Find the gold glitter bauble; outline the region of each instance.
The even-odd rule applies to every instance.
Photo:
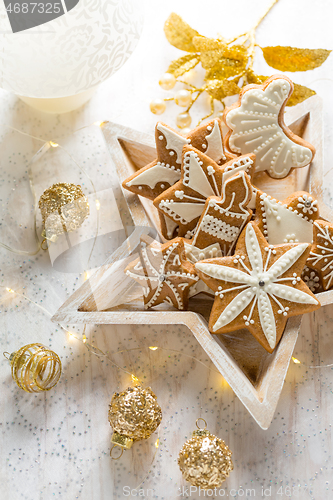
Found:
[[[150,111],[154,114],[155,114],[159,115],[164,113],[166,109],[166,105],[164,100],[157,98],[153,100],[152,100],[150,104]]]
[[[89,203],[82,190],[80,185],[65,183],[57,183],[45,190],[39,200],[39,206],[45,228],[45,235],[46,239],[53,241],[62,233],[76,230],[81,226],[89,214]]]
[[[215,436],[205,429],[200,430],[194,431],[192,437],[185,443],[180,451],[178,459],[178,464],[185,479],[193,486],[199,487],[202,489],[212,489],[220,487],[233,469],[233,464],[231,458],[232,453],[222,439]]]
[[[20,388],[27,392],[34,393],[47,391],[53,388],[58,382],[60,378],[62,369],[61,361],[58,355],[42,344],[37,343],[24,346],[10,355],[9,360],[11,364],[12,377]]]
[[[110,403],[108,417],[110,424],[114,431],[111,442],[124,448],[130,448],[133,442],[136,441],[149,438],[159,425],[162,418],[162,412],[157,400],[156,396],[149,386],[144,389],[139,385],[127,388],[124,392],[114,394]]]

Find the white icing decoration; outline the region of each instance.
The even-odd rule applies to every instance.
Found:
[[[237,294],[236,296],[227,306],[219,317],[215,323],[212,328],[214,332],[225,326],[238,317],[242,310],[244,310],[251,302],[255,295],[253,291],[249,292],[248,290],[244,290]],[[242,306],[237,306],[240,302]]]
[[[232,151],[242,154],[251,153],[256,154],[256,171],[262,171],[267,170],[272,177],[279,178],[287,176],[291,168],[297,168],[306,166],[311,162],[313,155],[311,150],[294,142],[287,136],[278,122],[280,110],[290,91],[290,85],[287,80],[280,78],[272,81],[265,90],[253,89],[246,91],[242,97],[240,106],[229,111],[226,116],[226,122],[232,132],[229,138],[229,146]]]
[[[160,209],[178,221],[182,224],[187,224],[196,218],[200,216],[202,212],[203,204],[197,203],[179,203],[172,200],[162,200],[159,205]]]
[[[200,194],[206,197],[219,194],[218,192],[214,192],[200,164],[200,159],[196,152],[190,151],[185,154],[183,167],[184,169],[184,175],[183,184],[189,187]],[[210,174],[208,174],[213,176],[214,172]]]
[[[269,273],[272,280],[275,280],[289,270],[298,260],[308,247],[308,243],[302,243],[284,253],[270,268]]]
[[[165,137],[167,143],[166,145],[166,149],[171,150],[175,152],[177,157],[176,160],[177,163],[181,164],[182,152],[183,146],[190,143],[190,140],[178,134],[174,131],[166,127],[159,123],[158,122],[157,128]]]
[[[276,346],[276,329],[275,318],[271,303],[268,296],[264,291],[259,292],[258,303],[259,316],[261,325],[265,325],[263,329],[267,340],[269,344],[272,349]]]
[[[166,226],[166,230],[168,238],[170,239],[173,237],[175,229],[178,227],[178,224],[170,218],[168,217],[163,217],[165,216],[161,214],[161,215],[164,219],[165,224]]]
[[[147,185],[153,190],[157,183],[162,182],[167,182],[171,186],[180,179],[181,171],[168,167],[163,163],[157,161],[157,164],[144,171],[140,174],[136,175],[133,179],[126,183],[127,186],[134,186]]]
[[[225,160],[226,158],[224,154],[223,144],[222,139],[220,128],[217,120],[215,120],[213,128],[210,134],[206,136],[206,140],[208,145],[207,151],[206,149],[205,154],[211,158],[216,162],[220,161],[221,159]]]
[[[244,272],[230,267],[217,264],[209,263],[205,263],[199,262],[195,264],[195,268],[202,272],[208,276],[215,278],[222,281],[238,283],[245,283],[250,286],[256,284],[257,280],[253,278]]]
[[[237,238],[240,232],[240,228],[236,226],[232,226],[224,221],[216,218],[210,215],[205,215],[203,218],[200,226],[200,230],[213,236],[225,241],[232,242]]]
[[[264,194],[261,197],[261,207],[264,229],[264,234],[268,242],[273,245],[283,243],[290,235],[292,232],[294,241],[298,240],[303,242],[312,243],[313,235],[313,223],[307,220],[305,220],[301,213],[296,212],[289,210],[287,206],[280,203]]]
[[[309,245],[301,244],[289,250],[282,255],[269,267],[271,255],[276,251],[273,246],[266,248],[266,260],[264,264],[258,239],[251,222],[246,227],[245,243],[246,253],[253,269],[248,268],[244,263],[241,255],[235,254],[234,263],[243,266],[242,271],[233,267],[210,263],[200,262],[195,264],[196,269],[204,274],[217,280],[222,283],[226,282],[235,283],[235,286],[225,288],[219,287],[215,295],[221,299],[229,292],[239,291],[231,302],[224,309],[213,326],[214,332],[226,326],[239,316],[253,300],[249,315],[244,317],[246,327],[254,323],[252,317],[254,309],[258,307],[261,328],[271,348],[276,346],[276,321],[272,307],[271,299],[279,306],[278,315],[288,316],[289,307],[283,307],[278,298],[286,300],[291,303],[312,304],[318,304],[317,300],[310,295],[294,287],[302,280],[296,273],[280,278],[288,272],[301,256]],[[280,284],[281,280],[286,284]]]
[[[246,227],[245,240],[248,257],[252,268],[252,276],[258,276],[263,270],[263,264],[261,250],[259,243],[252,225],[250,224]]]
[[[308,294],[300,290],[298,290],[293,292],[292,302],[298,303],[311,304],[317,304],[317,300]],[[274,295],[282,299],[286,299],[290,291],[290,287],[288,286],[276,283],[275,285],[274,283]]]
[[[302,196],[298,198],[299,203],[297,204],[297,208],[301,209],[304,214],[307,214],[312,215],[313,213],[318,211],[317,204],[317,200],[314,200],[311,196],[307,194],[303,194]]]

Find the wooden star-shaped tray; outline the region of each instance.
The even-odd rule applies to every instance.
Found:
[[[159,310],[144,310],[141,287],[124,274],[124,269],[133,259],[142,234],[160,233],[158,216],[151,201],[121,190],[120,183],[115,192],[121,217],[128,237],[116,252],[64,303],[53,317],[53,321],[71,324],[125,324],[184,325],[190,330],[225,379],[261,428],[267,429],[272,421],[301,325],[302,316],[290,318],[280,342],[272,354],[267,353],[254,339],[246,329],[231,334],[211,335],[208,329],[207,313],[212,305],[211,301],[194,297],[190,303],[191,311],[177,311],[163,304]],[[263,172],[256,177],[256,186],[280,200],[285,198],[295,191],[303,190],[311,192],[320,204],[320,217],[333,222],[333,211],[324,203],[323,188],[323,139],[322,104],[319,97],[315,96],[287,110],[285,120],[293,132],[312,143],[316,149],[315,159],[309,167],[294,170],[290,176],[280,180],[272,179]],[[156,156],[153,138],[135,130],[106,121],[102,128],[115,168],[121,182],[138,169],[152,161]],[[333,290],[316,294],[322,305],[333,303]]]

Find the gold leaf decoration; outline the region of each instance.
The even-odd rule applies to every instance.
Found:
[[[262,75],[258,75],[253,72],[253,70],[249,69],[246,73],[246,82],[244,82],[244,85],[249,84],[261,84],[266,81],[269,77],[269,76]]]
[[[216,79],[214,80],[208,80],[204,88],[205,90],[212,98],[220,101],[226,97],[238,94],[240,90],[238,86],[234,81],[225,79],[221,81]]]
[[[167,70],[167,73],[171,73],[172,74],[177,78],[187,72],[194,68],[199,62],[199,58],[197,54],[188,54],[172,62]]]
[[[262,85],[270,76],[256,74],[254,70],[254,63],[257,46],[261,48],[264,58],[268,65],[278,70],[291,72],[312,70],[322,65],[332,51],[323,49],[305,49],[287,46],[275,46],[261,47],[256,42],[256,30],[272,8],[280,0],[272,0],[255,25],[250,30],[231,39],[224,38],[220,35],[216,38],[210,38],[201,35],[176,14],[172,13],[167,20],[164,27],[165,34],[170,44],[188,53],[173,61],[168,68],[167,85],[160,83],[165,90],[171,90],[177,81],[185,85],[186,89],[191,93],[192,99],[185,112],[186,118],[191,123],[190,111],[203,93],[209,94],[210,113],[202,118],[198,123],[215,113],[215,100],[220,101],[223,107],[225,106],[224,99],[229,96],[237,95],[246,85],[251,84]],[[302,85],[294,84],[294,90],[286,106],[293,106],[314,95],[315,91]],[[181,77],[199,64],[206,72],[202,83],[197,83],[197,79],[191,83],[190,78],[186,83]],[[177,101],[174,96],[163,99],[167,101]],[[177,118],[181,116],[185,113],[180,113]]]
[[[195,36],[200,35],[197,31],[193,29],[185,22],[184,22],[180,16],[174,13],[171,13],[164,26],[164,31],[167,38],[170,44],[181,50],[189,52],[196,52],[195,46],[192,41]]]
[[[193,42],[196,49],[200,54],[200,60],[203,68],[208,70],[212,69],[216,70],[221,69],[226,65],[232,68],[237,68],[236,72],[245,67],[248,59],[246,48],[240,45],[234,45],[229,47],[224,40],[219,40],[211,39],[199,36],[200,37],[194,37]],[[236,74],[234,71],[232,74]]]
[[[305,71],[317,68],[323,64],[329,55],[331,51],[323,49],[302,49],[291,47],[276,46],[276,47],[268,46],[270,47],[262,47],[263,55],[268,65],[278,70],[283,71],[295,72],[298,71]]]
[[[317,93],[313,90],[301,85],[297,84],[294,83],[294,90],[292,94],[287,102],[287,106],[293,106],[299,103],[316,94]]]

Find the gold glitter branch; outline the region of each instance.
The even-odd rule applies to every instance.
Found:
[[[162,114],[166,108],[166,101],[173,101],[178,105],[187,109],[176,117],[177,126],[181,129],[185,129],[191,125],[190,110],[202,93],[207,93],[210,101],[210,113],[199,121],[209,117],[215,112],[215,101],[219,101],[224,109],[226,97],[237,95],[246,84],[262,84],[269,76],[257,75],[253,69],[256,47],[260,48],[267,64],[274,69],[291,72],[312,70],[322,65],[332,51],[323,49],[304,49],[280,46],[270,47],[261,47],[256,44],[256,30],[278,0],[273,0],[266,11],[251,30],[232,39],[228,40],[220,36],[216,38],[208,38],[201,35],[176,14],[172,13],[167,20],[164,27],[166,37],[170,44],[187,54],[171,62],[167,71],[160,80],[159,84],[165,90],[172,90],[176,83],[182,83],[186,87],[177,91],[174,96],[163,99],[154,99],[149,106],[153,114]],[[294,84],[294,91],[287,104],[292,106],[303,101],[317,92],[299,84]],[[201,86],[197,87],[181,78],[200,63],[205,72],[204,80]]]

